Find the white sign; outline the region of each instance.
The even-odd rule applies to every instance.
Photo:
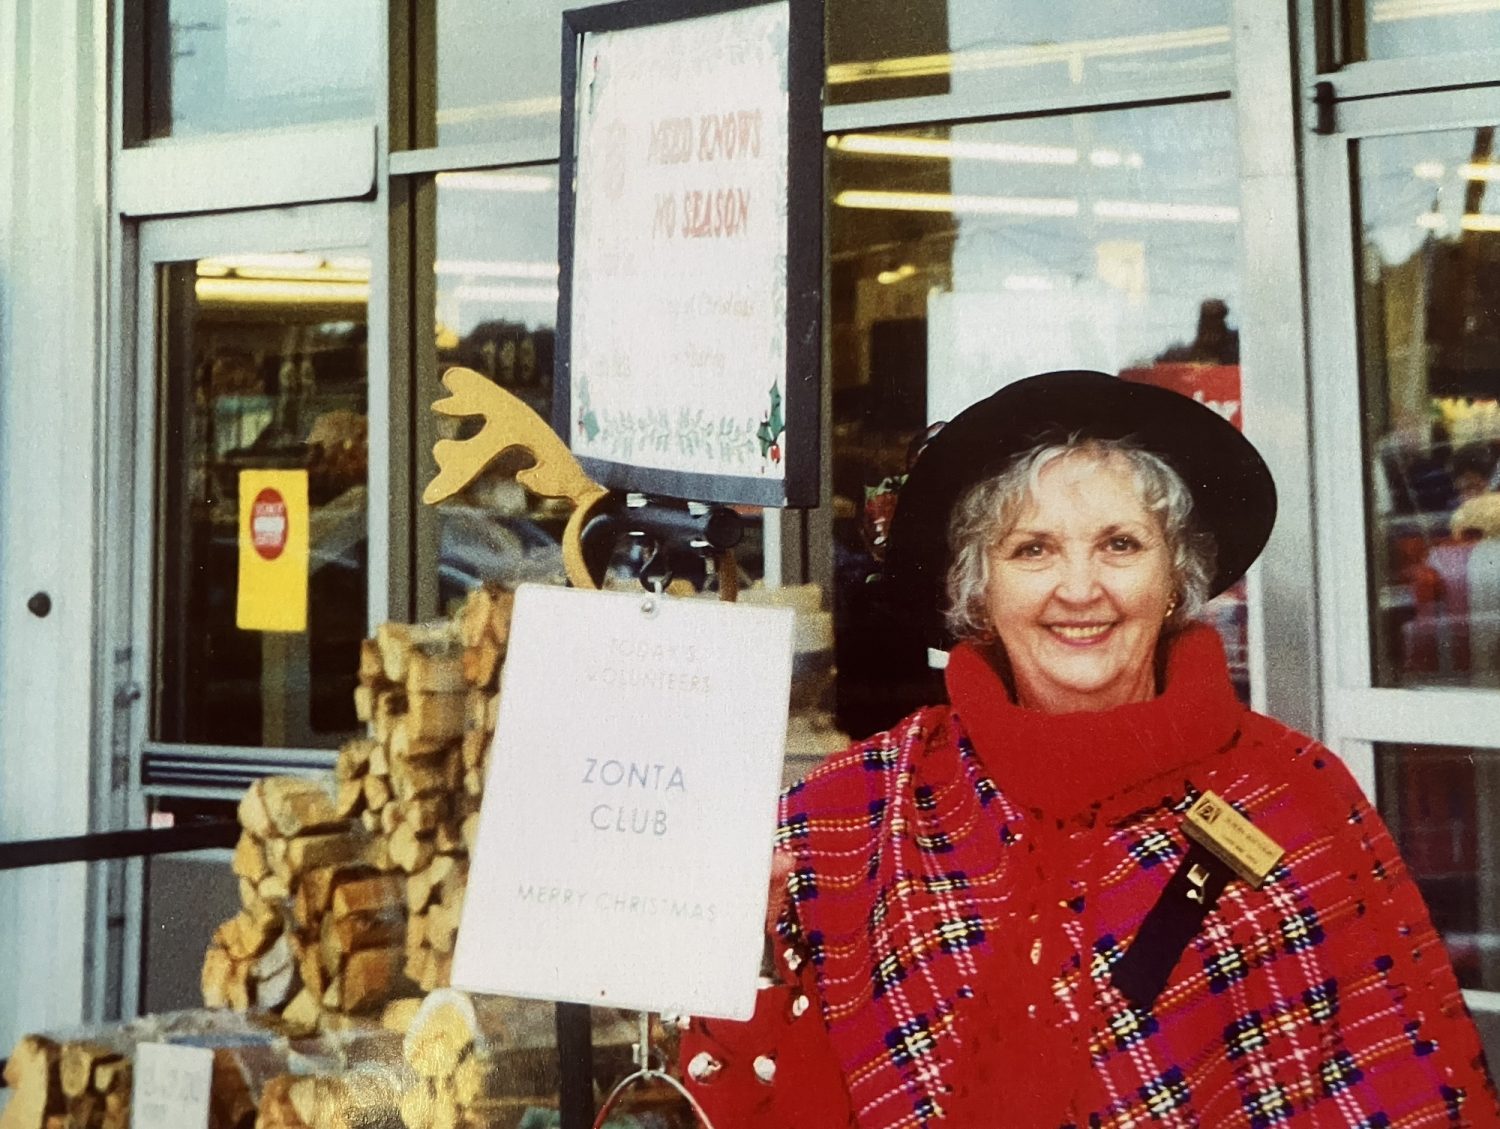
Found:
[[[145,1042],[137,1045],[134,1065],[131,1115],[133,1124],[158,1129],[207,1129],[213,1068],[213,1051],[209,1048]]]
[[[790,678],[794,618],[790,610],[529,585],[517,591],[496,734],[452,974],[454,986],[484,992],[591,1004],[747,1019],[752,1015],[761,955]]]
[[[570,322],[572,449],[580,456],[677,472],[784,480],[787,321],[788,5],[771,3],[671,23],[587,34],[578,74],[576,147],[578,159]]]

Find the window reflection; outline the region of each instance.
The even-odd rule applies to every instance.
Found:
[[[369,262],[363,251],[225,256],[165,265],[159,271],[164,330],[161,357],[162,414],[158,455],[160,534],[158,543],[156,739],[175,742],[270,747],[333,747],[356,730],[352,693],[367,619],[367,322]],[[301,630],[252,631],[238,626],[242,592],[240,476],[270,469],[304,474],[309,515],[306,622]]]
[[[943,420],[1012,379],[1056,368],[1091,367],[1177,388],[1240,422],[1237,252],[1239,211],[1234,133],[1227,102],[1212,102],[1008,122],[833,136],[828,142],[833,478],[840,725],[858,736],[890,723],[934,693],[920,646],[893,655],[876,585],[883,531],[899,481],[929,422]],[[1215,602],[1209,613],[1224,635],[1241,693],[1246,693],[1243,592],[1238,589]]]
[[[312,4],[292,0],[146,0],[145,17],[147,137],[206,135],[374,117],[374,68],[379,55],[379,34],[384,26],[384,7],[375,0],[321,0]]]
[[[435,288],[437,372],[457,364],[474,369],[517,396],[545,419],[550,419],[558,282],[557,247],[557,174],[554,165],[514,169],[446,173],[437,175]],[[440,504],[437,570],[441,605],[447,606],[477,584],[491,580],[512,586],[525,581],[562,583],[564,575],[559,539],[568,514],[566,505],[532,498],[513,480],[518,464],[502,460],[461,495]],[[479,421],[439,417],[440,438],[467,438]]]
[[[1500,0],[1344,0],[1344,62],[1461,53],[1494,44],[1500,37]]]
[[[1461,986],[1471,989],[1500,990],[1500,845],[1500,811],[1490,799],[1500,791],[1500,753],[1495,750],[1413,745],[1378,745],[1377,751],[1380,805],[1407,866],[1427,902],[1435,924],[1443,936]]]
[[[1500,344],[1500,164],[1492,162],[1495,128],[1377,138],[1361,142],[1357,153],[1361,241],[1360,308],[1374,600],[1373,665],[1378,686],[1462,685],[1500,687],[1500,371],[1493,362]]]
[[[1130,5],[1102,5],[1073,0],[1064,3],[1030,0],[998,6],[978,0],[830,0],[827,11],[828,100],[835,104],[950,93],[1014,101],[1019,87],[1034,98],[1086,90],[1102,94],[1166,83],[1228,77],[1231,64],[1226,0],[1152,0]]]
[[[556,138],[560,109],[560,70],[558,62],[563,10],[593,6],[598,0],[529,0],[525,3],[496,4],[486,0],[437,0],[436,5],[418,4],[418,18],[435,20],[437,99],[435,129],[422,122],[423,128],[441,146],[503,141],[543,141]]]

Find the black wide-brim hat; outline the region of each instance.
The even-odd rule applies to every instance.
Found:
[[[1210,594],[1221,593],[1241,577],[1263,549],[1276,518],[1276,490],[1264,459],[1238,429],[1214,410],[1174,391],[1093,371],[1071,370],[1045,373],[1017,381],[965,409],[939,431],[920,454],[900,492],[889,535],[885,571],[890,594],[907,615],[920,621],[936,644],[950,643],[942,623],[951,555],[948,533],[952,509],[971,486],[1002,471],[1016,456],[1039,445],[1068,442],[1072,437],[1121,440],[1158,455],[1179,474],[1192,495],[1194,520],[1214,537],[1217,553]]]

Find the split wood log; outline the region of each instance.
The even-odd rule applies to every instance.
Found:
[[[386,1005],[382,1012],[380,1022],[382,1029],[404,1036],[423,1001],[423,997],[413,996],[393,1000]]]
[[[247,829],[241,835],[237,843],[231,865],[232,872],[239,877],[248,880],[251,884],[258,883],[268,872],[268,866],[262,841]]]
[[[460,757],[461,763],[466,771],[480,772],[485,764],[492,737],[491,733],[481,728],[471,728],[465,732],[460,745]]]
[[[379,810],[392,798],[389,779],[385,774],[377,775],[372,773],[362,777],[362,787],[366,808],[378,814]]]
[[[363,809],[363,789],[361,780],[342,780],[338,785],[336,796],[336,811],[340,819],[350,820],[358,816]]]
[[[413,747],[460,738],[464,731],[465,693],[409,692],[407,717],[408,735]]]
[[[466,691],[469,685],[465,675],[465,649],[450,637],[439,647],[414,647],[408,655],[408,670],[405,685],[410,693],[425,693],[460,694]]]
[[[441,896],[443,886],[454,872],[458,864],[457,859],[450,855],[439,855],[425,868],[409,877],[406,884],[406,902],[409,913],[415,915],[421,913],[437,897]]]
[[[431,838],[422,838],[413,824],[401,823],[396,826],[389,840],[391,861],[404,872],[411,874],[426,868],[436,856],[437,850]]]
[[[64,1100],[58,1075],[60,1048],[56,1042],[39,1035],[26,1035],[19,1041],[6,1061],[3,1077],[10,1090],[9,1100],[0,1116],[0,1129],[34,1129],[45,1124],[48,1117],[63,1114]]]
[[[321,1014],[320,993],[316,995],[310,987],[303,987],[282,1012],[282,1021],[291,1033],[306,1036],[317,1031]]]
[[[336,811],[334,789],[331,781],[325,779],[281,776],[262,778],[254,787],[259,787],[266,811],[279,836],[288,839],[315,832],[335,829],[340,821]]]
[[[343,970],[341,985],[341,999],[336,1009],[352,1014],[365,1013],[381,1006],[407,985],[403,977],[404,949],[398,945],[387,948],[375,948],[359,950],[349,954]]]
[[[334,888],[332,899],[332,912],[336,918],[362,913],[375,913],[387,906],[405,904],[405,876],[394,874],[374,874],[353,881],[341,883]]]
[[[377,693],[374,698],[372,724],[372,737],[382,745],[387,745],[391,738],[392,730],[397,720],[407,713],[407,697],[404,689],[392,688]]]
[[[379,691],[373,686],[361,684],[354,689],[354,703],[356,720],[367,725],[373,723],[376,710],[376,704]]]
[[[465,684],[472,687],[493,688],[497,683],[499,670],[505,654],[503,647],[498,643],[486,638],[474,647],[466,649],[462,654],[461,673]]]
[[[341,746],[335,766],[335,774],[338,779],[345,781],[355,781],[369,772],[370,758],[377,744],[372,738],[353,738]]]
[[[364,861],[370,846],[370,839],[358,825],[350,823],[335,830],[313,835],[305,835],[289,840],[286,852],[286,865],[291,875],[300,875],[311,869]]]
[[[78,1098],[93,1088],[94,1071],[102,1064],[122,1061],[123,1055],[113,1047],[89,1041],[64,1042],[59,1055],[59,1078],[62,1094],[68,1098]]]
[[[369,638],[361,641],[357,671],[358,680],[361,685],[368,686],[376,685],[384,680],[384,666],[379,644],[376,638]]]
[[[387,623],[377,626],[375,639],[381,656],[384,676],[390,683],[403,684],[407,682],[410,657],[415,649],[423,648],[440,649],[458,640],[453,624],[445,619],[414,625]]]

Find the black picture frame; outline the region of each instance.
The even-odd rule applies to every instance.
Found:
[[[785,369],[783,403],[784,441],[779,447],[785,471],[781,478],[679,471],[578,454],[581,465],[601,486],[692,501],[774,507],[814,507],[819,501],[822,340],[822,227],[823,167],[822,108],[824,73],[823,0],[625,0],[562,13],[562,92],[559,197],[559,284],[552,426],[573,447],[573,298],[578,179],[588,169],[578,150],[577,93],[585,37],[594,32],[618,32],[781,3],[788,8]]]

